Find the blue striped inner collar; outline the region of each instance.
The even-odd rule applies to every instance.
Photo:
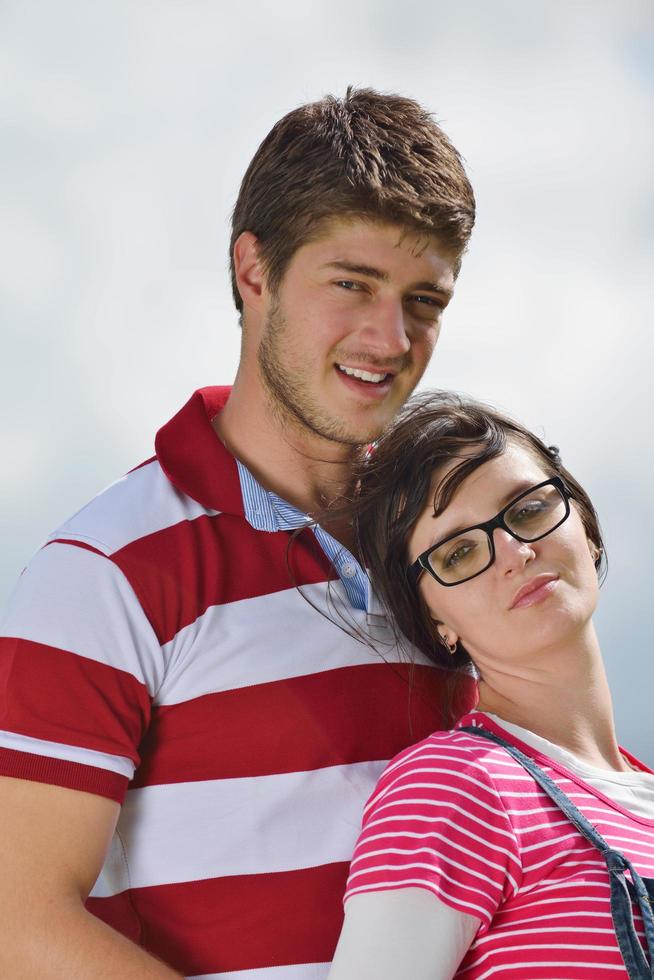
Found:
[[[372,602],[367,574],[357,560],[347,548],[322,528],[312,522],[311,518],[273,492],[265,489],[257,481],[244,464],[236,460],[243,499],[246,520],[255,530],[272,532],[296,529],[305,526],[311,526],[316,538],[325,554],[336,570],[350,603],[354,608],[369,612]]]

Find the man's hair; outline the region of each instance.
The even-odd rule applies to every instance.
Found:
[[[344,98],[330,96],[295,109],[278,121],[258,148],[244,176],[232,217],[230,263],[234,301],[240,313],[244,309],[235,278],[233,255],[235,240],[246,230],[257,236],[268,287],[274,294],[293,255],[300,246],[318,237],[325,222],[338,217],[361,217],[389,222],[437,237],[444,247],[460,258],[469,240],[475,217],[475,199],[460,156],[431,115],[414,100],[393,94],[349,87]]]

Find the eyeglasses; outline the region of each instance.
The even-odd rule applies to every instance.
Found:
[[[415,585],[424,570],[433,576],[443,586],[455,586],[480,575],[496,561],[493,533],[496,528],[501,528],[518,541],[527,543],[536,541],[548,535],[562,524],[569,516],[571,495],[560,477],[553,477],[525,491],[506,505],[495,517],[485,522],[463,529],[433,545],[419,556],[407,570],[410,582]]]

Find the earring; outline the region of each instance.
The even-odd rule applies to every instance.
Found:
[[[457,652],[457,643],[455,642],[450,644],[445,637],[441,634],[439,634],[439,637],[442,642],[447,648],[451,657]]]

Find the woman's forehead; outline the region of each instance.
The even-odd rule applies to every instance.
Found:
[[[512,488],[538,483],[552,475],[552,468],[546,468],[545,461],[538,458],[535,451],[517,442],[507,442],[505,450],[497,456],[483,462],[464,477],[456,487],[450,501],[443,510],[443,514],[475,504],[486,504],[491,508],[503,500]],[[433,512],[443,488],[453,471],[479,452],[478,447],[472,447],[469,453],[450,462],[433,473],[425,509]]]

